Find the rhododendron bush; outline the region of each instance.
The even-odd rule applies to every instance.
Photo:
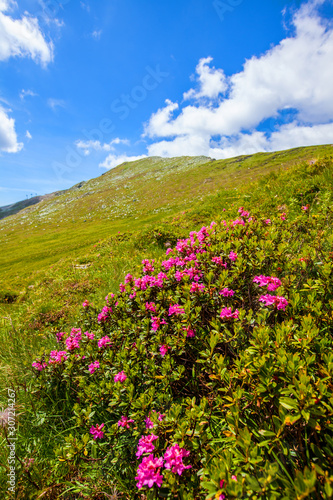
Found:
[[[32,361],[36,376],[35,391],[50,417],[59,416],[59,434],[54,436],[53,482],[66,484],[68,474],[76,475],[75,490],[85,498],[110,498],[94,495],[95,484],[101,492],[115,486],[120,498],[174,498],[191,499],[214,498],[268,498],[272,499],[333,498],[333,447],[332,256],[331,213],[327,211],[312,216],[311,209],[301,210],[295,221],[288,221],[288,214],[253,215],[246,207],[240,207],[236,219],[213,222],[168,249],[162,262],[145,260],[137,275],[125,275],[117,294],[109,294],[104,305],[97,310],[85,300],[80,322],[73,330],[56,335],[54,350]],[[67,417],[68,429],[61,424],[61,417]]]

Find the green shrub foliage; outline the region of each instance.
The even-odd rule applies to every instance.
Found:
[[[126,275],[117,295],[109,294],[102,312],[85,301],[82,308],[82,321],[70,332],[58,332],[56,348],[50,354],[44,353],[34,362],[35,378],[33,394],[40,414],[44,413],[44,426],[52,426],[56,415],[59,434],[54,433],[54,456],[50,458],[49,487],[69,498],[110,498],[115,490],[121,498],[138,499],[143,498],[220,499],[257,498],[278,499],[333,498],[333,447],[332,256],[332,213],[327,209],[312,215],[310,205],[303,205],[296,220],[288,221],[288,215],[280,210],[269,219],[248,213],[242,206],[236,219],[211,224],[171,247],[161,262],[143,260],[143,270],[136,276]],[[310,203],[317,193],[310,191],[301,198]]]

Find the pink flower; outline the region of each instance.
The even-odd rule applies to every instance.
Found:
[[[83,334],[88,338],[86,339],[93,340],[94,338],[94,333],[89,333],[88,331]]]
[[[69,336],[65,341],[67,349],[70,351],[76,349],[80,347],[79,341],[81,341],[82,337],[82,333],[80,328],[73,328]]]
[[[226,287],[227,288],[222,289],[222,291],[218,292],[225,297],[229,297],[233,296],[235,292],[232,290]]]
[[[307,211],[309,207],[309,205],[305,205],[307,206],[303,206],[300,208],[304,211]]]
[[[229,255],[229,259],[233,261],[237,261],[236,260],[238,256],[235,252],[231,251]]]
[[[139,458],[142,454],[147,453],[151,453],[155,448],[153,441],[157,440],[158,438],[159,437],[153,434],[151,434],[146,436],[142,436],[139,440],[138,446],[136,454],[137,458]]]
[[[183,330],[187,332],[187,337],[190,338],[195,337],[195,333],[197,332],[189,327],[184,327]]]
[[[150,429],[154,428],[154,422],[148,417],[145,419],[146,429]]]
[[[124,284],[122,283],[120,283],[119,288],[121,293],[125,292],[126,288]]]
[[[105,336],[101,338],[98,342],[98,346],[99,348],[104,347],[105,347],[110,344],[112,343],[110,338],[107,336]]]
[[[160,414],[162,413],[158,412],[158,419],[159,421],[163,421],[163,419],[164,419],[166,415],[164,414]]]
[[[172,348],[166,345],[160,345],[159,350],[162,357],[163,357],[167,354],[168,350],[169,349],[170,349]]]
[[[118,422],[118,426],[121,427],[129,429],[130,427],[129,423],[134,423],[134,420],[132,419],[130,419],[126,416],[122,416],[120,420]]]
[[[56,350],[50,352],[49,364],[60,364],[68,358],[67,353],[66,351],[56,351]]]
[[[165,320],[158,317],[153,317],[151,318],[152,324],[152,329],[153,331],[157,331],[161,324],[166,324],[166,322]]]
[[[109,319],[110,315],[111,312],[112,314],[112,308],[107,306],[104,306],[101,312],[98,316],[98,323],[105,322]]]
[[[239,311],[237,308],[233,313],[231,308],[223,308],[220,314],[221,319],[222,318],[233,319],[238,319],[239,315]]]
[[[163,458],[154,458],[153,453],[147,457],[144,457],[141,464],[139,466],[137,471],[137,475],[135,478],[137,482],[137,488],[142,488],[143,486],[147,486],[151,489],[155,484],[159,487],[161,486],[163,481],[163,477],[160,473],[160,468],[163,464]]]
[[[192,467],[191,465],[185,466],[183,463],[182,459],[189,456],[190,452],[182,448],[179,448],[179,444],[175,444],[167,449],[164,455],[165,464],[165,468],[170,469],[174,473],[181,475],[183,471]]]
[[[147,311],[156,312],[156,307],[154,302],[147,302],[145,305]]]
[[[277,289],[282,284],[279,278],[274,277],[259,275],[261,276],[256,276],[253,280],[253,282],[258,283],[260,287],[261,286],[268,286],[268,291],[273,291]]]
[[[223,262],[221,257],[214,257],[210,260],[215,263],[221,266],[225,267],[225,269],[227,268],[227,264]]]
[[[286,213],[282,213],[280,216],[281,221],[282,220],[286,220]]]
[[[94,373],[96,369],[100,368],[100,365],[98,361],[95,361],[95,362],[89,365],[88,368],[90,373],[92,374]]]
[[[65,336],[65,332],[60,332],[56,333],[57,342],[60,343],[63,339],[64,334]]]
[[[90,306],[90,304],[88,300],[85,300],[82,305],[83,308],[86,308]]]
[[[47,363],[43,362],[43,363],[37,361],[32,363],[32,367],[36,368],[39,371],[41,371],[47,367]]]
[[[265,221],[265,224],[269,225],[271,223],[271,219],[265,219],[264,223]]]
[[[205,289],[205,285],[196,283],[192,283],[190,291],[191,293],[203,291]]]
[[[150,261],[148,259],[144,259],[142,262],[143,266],[143,272],[147,274],[150,273],[152,273],[154,270],[154,268],[153,263],[156,261],[152,260],[151,264]]]
[[[185,314],[185,312],[184,308],[179,305],[175,304],[176,305],[170,305],[169,309],[169,313],[168,315],[170,316],[174,314],[174,315],[178,315]]]
[[[114,381],[115,383],[120,382],[122,383],[123,382],[126,380],[127,376],[124,371],[122,371],[120,372],[114,376]]]
[[[232,480],[233,480],[237,482],[237,476],[235,475],[233,475],[231,476]]]
[[[103,423],[94,427],[93,425],[90,429],[90,432],[95,440],[98,438],[98,439],[102,439],[104,436],[104,434],[102,430],[101,430],[104,426],[105,424]]]
[[[130,274],[128,274],[126,275],[124,280],[125,284],[130,283],[134,282],[133,281],[133,276]]]
[[[276,305],[278,310],[285,310],[286,306],[288,305],[288,301],[283,297],[279,296],[274,296],[267,294],[261,297],[260,296],[259,301],[264,303],[266,306],[271,305]]]

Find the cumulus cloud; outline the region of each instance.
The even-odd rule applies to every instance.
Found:
[[[0,106],[0,151],[11,153],[15,153],[21,150],[24,144],[18,142],[16,133],[15,128],[15,120],[9,117],[6,111]]]
[[[114,168],[119,165],[125,162],[129,162],[138,160],[143,159],[147,157],[146,155],[134,156],[127,156],[126,154],[120,155],[111,154],[107,156],[107,157],[103,162],[99,164],[100,167],[108,169],[108,170]]]
[[[198,85],[198,89],[191,89],[183,95],[185,99],[193,99],[193,103],[181,106],[177,103],[167,100],[166,105],[152,115],[145,127],[145,135],[155,141],[148,148],[149,153],[166,156],[194,154],[211,154],[221,158],[228,156],[232,153],[238,154],[311,144],[321,144],[333,141],[331,136],[333,111],[333,32],[332,23],[319,15],[318,6],[323,4],[325,0],[313,0],[301,6],[293,15],[291,25],[292,33],[275,46],[260,56],[254,56],[245,62],[242,71],[227,78],[222,70],[210,66],[212,62],[212,57],[201,59],[196,69]],[[293,122],[264,133],[256,130],[259,125],[269,118],[283,123],[282,115],[287,109],[296,110]]]
[[[82,150],[84,155],[87,156],[93,151],[111,151],[115,150],[114,145],[123,144],[129,144],[129,140],[125,139],[116,138],[108,143],[102,143],[96,139],[95,141],[91,140],[86,141],[78,140],[75,143],[77,148]]]
[[[44,67],[53,59],[53,47],[52,42],[47,42],[42,32],[37,19],[25,13],[21,19],[15,19],[10,15],[12,10],[17,6],[16,3],[10,0],[0,0],[0,61],[9,59],[11,57],[29,57]]]

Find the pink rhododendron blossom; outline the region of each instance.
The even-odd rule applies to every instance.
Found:
[[[145,419],[146,429],[150,429],[154,428],[154,422],[148,417]]]
[[[68,359],[68,356],[66,351],[57,351],[55,350],[50,352],[49,364],[59,364]]]
[[[237,476],[236,475],[232,475],[231,478],[233,480],[237,482]]]
[[[239,311],[237,308],[233,313],[231,308],[223,308],[220,314],[221,319],[222,318],[233,319],[238,319],[239,315]]]
[[[155,316],[151,318],[152,324],[152,329],[153,331],[157,331],[161,324],[167,324],[165,320]]]
[[[222,289],[219,293],[225,297],[229,297],[233,296],[235,292],[231,289],[230,290],[227,286],[226,288]]]
[[[153,264],[156,261],[152,260],[151,264],[150,261],[148,259],[144,259],[142,262],[143,266],[143,272],[147,274],[150,273],[151,273],[155,270]]]
[[[235,252],[231,251],[229,255],[229,259],[233,261],[237,261],[236,260],[238,256]]]
[[[223,263],[222,257],[214,257],[210,260],[215,263],[221,266],[225,267],[225,269],[227,268],[227,264],[225,263]]]
[[[307,206],[303,206],[300,208],[304,211],[307,211],[309,207],[309,205],[305,205]]]
[[[267,225],[271,224],[271,219],[265,219],[264,223],[265,221],[265,225],[266,223]]]
[[[282,213],[280,216],[281,221],[282,220],[286,220],[286,213]]]
[[[122,371],[120,372],[114,376],[114,382],[121,382],[121,383],[125,381],[127,377],[127,376],[124,371]]]
[[[119,288],[121,293],[125,292],[126,290],[126,286],[122,283],[120,283]]]
[[[90,306],[90,304],[88,300],[85,300],[82,305],[83,308],[86,308]]]
[[[142,454],[147,453],[151,453],[155,448],[155,444],[154,446],[153,441],[157,440],[158,438],[159,437],[153,434],[151,434],[146,436],[142,436],[139,440],[138,446],[136,454],[137,458],[139,458]]]
[[[47,367],[47,363],[43,362],[40,362],[36,361],[32,363],[32,367],[33,367],[39,371],[41,371]]]
[[[134,299],[136,296],[136,291],[133,291],[133,293],[129,295],[130,300],[131,299]]]
[[[167,353],[169,349],[170,349],[172,348],[166,345],[160,345],[159,350],[162,357],[164,357]]]
[[[104,347],[105,347],[110,344],[112,344],[111,339],[107,336],[105,336],[101,338],[98,342],[98,346],[99,348]]]
[[[141,464],[139,465],[135,479],[137,482],[137,488],[142,488],[143,486],[147,486],[151,488],[156,484],[159,488],[163,482],[163,477],[160,473],[160,468],[163,464],[163,458],[154,458],[153,453],[147,457],[144,457]]]
[[[95,440],[97,439],[101,439],[104,437],[104,433],[101,429],[103,428],[105,424],[103,422],[102,424],[94,426],[93,425],[90,429],[90,432]]]
[[[241,225],[245,226],[245,223],[243,219],[237,219],[233,221],[231,221],[231,227],[235,227],[237,225]]]
[[[94,373],[96,369],[100,368],[100,365],[98,361],[96,361],[94,362],[88,366],[89,371],[92,375]]]
[[[94,333],[89,333],[88,331],[83,334],[88,338],[86,339],[93,340],[95,335]]]
[[[191,293],[195,293],[196,292],[198,293],[204,290],[205,289],[205,285],[204,284],[192,283],[190,290]]]
[[[104,322],[105,322],[109,319],[110,315],[112,312],[112,308],[107,306],[104,306],[101,312],[98,316],[98,318],[97,318],[99,323]]]
[[[264,303],[266,305],[276,305],[278,310],[285,310],[286,306],[288,305],[288,301],[283,297],[279,296],[274,296],[267,294],[261,297],[260,296],[259,301]]]
[[[133,283],[133,276],[130,274],[128,274],[126,275],[124,280],[125,284],[132,283]]]
[[[121,427],[129,429],[130,427],[129,423],[134,423],[134,420],[132,419],[130,419],[126,416],[122,416],[120,420],[118,422],[118,426]]]
[[[268,291],[273,291],[277,289],[282,284],[279,278],[274,277],[259,275],[261,276],[257,276],[252,280],[260,286],[267,286]]]
[[[156,312],[156,306],[154,302],[149,302],[151,303],[146,302],[145,306],[147,311]]]
[[[62,340],[63,342],[63,337],[65,334],[65,332],[59,332],[57,333],[56,334],[57,341],[59,344]]]
[[[185,311],[183,307],[177,304],[173,305],[170,305],[169,310],[168,316],[174,315],[178,315],[185,314]]]
[[[174,473],[181,475],[183,471],[192,467],[191,465],[185,466],[183,463],[182,459],[189,456],[190,452],[185,450],[184,448],[179,448],[179,444],[175,444],[167,449],[164,455],[165,462],[164,467],[171,470]]]
[[[189,327],[184,327],[183,330],[186,331],[188,339],[189,338],[195,337],[195,333],[197,332]]]

